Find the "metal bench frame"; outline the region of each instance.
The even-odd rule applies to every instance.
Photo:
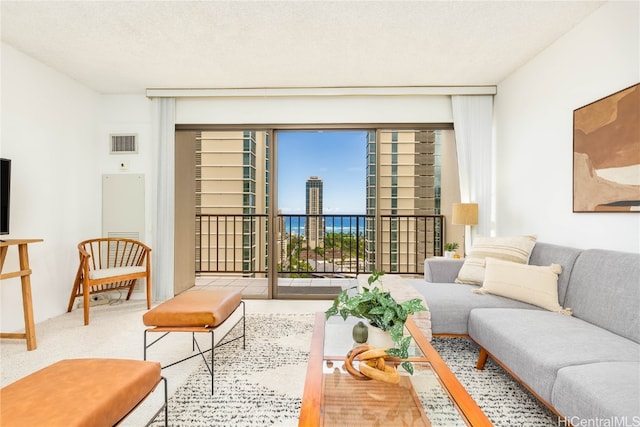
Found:
[[[225,324],[237,311],[238,307],[222,322],[215,327],[165,327],[167,326],[147,328],[144,332],[144,360],[147,360],[147,349],[172,332],[192,332],[192,351],[198,352],[182,359],[163,366],[162,369],[168,368],[175,365],[198,356],[201,356],[211,376],[211,394],[214,395],[214,349],[233,342],[242,339],[242,349],[246,348],[246,316],[245,302],[241,300],[242,311],[242,315],[220,340],[219,344],[215,345],[215,330]],[[195,338],[195,333],[209,333],[211,338],[211,347],[203,351]],[[226,336],[237,326],[242,320],[242,335],[225,341]],[[163,333],[160,337],[147,344],[147,332]],[[206,359],[205,354],[211,351],[211,363]]]

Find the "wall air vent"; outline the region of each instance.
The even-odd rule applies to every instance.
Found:
[[[110,134],[110,154],[130,154],[137,153],[138,149],[137,138],[137,134]]]

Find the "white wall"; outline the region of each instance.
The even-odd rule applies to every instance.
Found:
[[[153,248],[152,230],[151,225],[153,224],[155,215],[153,191],[153,183],[156,178],[153,172],[153,161],[155,154],[152,138],[151,124],[152,120],[152,102],[146,96],[138,95],[101,95],[99,101],[97,142],[96,146],[99,163],[96,170],[101,174],[143,174],[145,178],[145,221],[147,225],[144,236],[141,240]],[[138,134],[138,154],[109,154],[109,148],[110,134],[119,134]],[[128,165],[127,170],[121,170],[119,165],[124,162]],[[134,298],[143,297],[134,293]]]
[[[100,194],[96,191],[100,184],[100,176],[95,173],[97,158],[94,148],[97,94],[7,45],[2,43],[1,83],[2,87],[1,105],[2,111],[1,156],[12,159],[10,234],[1,238],[42,238],[45,242],[29,245],[34,315],[36,322],[65,312],[77,267],[78,258],[76,246],[83,237],[99,232],[100,216]],[[3,332],[12,332],[24,328],[19,278],[1,281],[1,324]],[[11,247],[3,270],[8,271],[18,269],[17,247]]]
[[[35,323],[65,313],[78,265],[77,245],[81,240],[102,236],[101,200],[102,174],[145,173],[146,223],[152,224],[152,177],[151,101],[143,95],[134,96],[126,95],[110,96],[100,95],[41,63],[34,60],[6,44],[2,44],[1,92],[2,122],[0,154],[12,160],[11,233],[2,239],[41,238],[45,242],[29,245],[29,256],[33,273],[31,277]],[[0,288],[1,322],[2,333],[24,329],[19,279],[2,280]],[[109,155],[109,137],[110,133],[137,133],[139,137],[139,153],[131,155]],[[18,268],[16,247],[9,249],[4,271]],[[129,163],[128,171],[120,171],[119,164],[123,159]],[[152,244],[150,224],[146,230],[145,242]],[[134,293],[134,298],[143,297]]]
[[[635,252],[640,252],[640,213],[572,213],[573,135],[573,110],[640,81],[639,2],[608,2],[567,34],[499,84],[495,101],[497,186],[496,191],[496,230],[498,235],[537,233],[539,241],[568,245],[580,248],[601,248]]]
[[[181,124],[347,124],[396,123],[422,123],[428,121],[435,123],[452,123],[452,117],[450,96],[389,96],[373,95],[371,96],[310,96],[288,97],[241,97],[181,98],[176,101],[176,123]]]

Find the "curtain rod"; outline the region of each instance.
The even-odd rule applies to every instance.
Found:
[[[171,97],[178,98],[205,97],[301,97],[344,96],[439,96],[462,95],[495,95],[497,91],[497,86],[382,86],[380,87],[313,87],[247,88],[149,88],[146,92],[146,97],[153,98]]]

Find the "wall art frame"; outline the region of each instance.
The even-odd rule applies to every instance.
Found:
[[[640,82],[574,110],[573,115],[573,212],[640,212]]]

